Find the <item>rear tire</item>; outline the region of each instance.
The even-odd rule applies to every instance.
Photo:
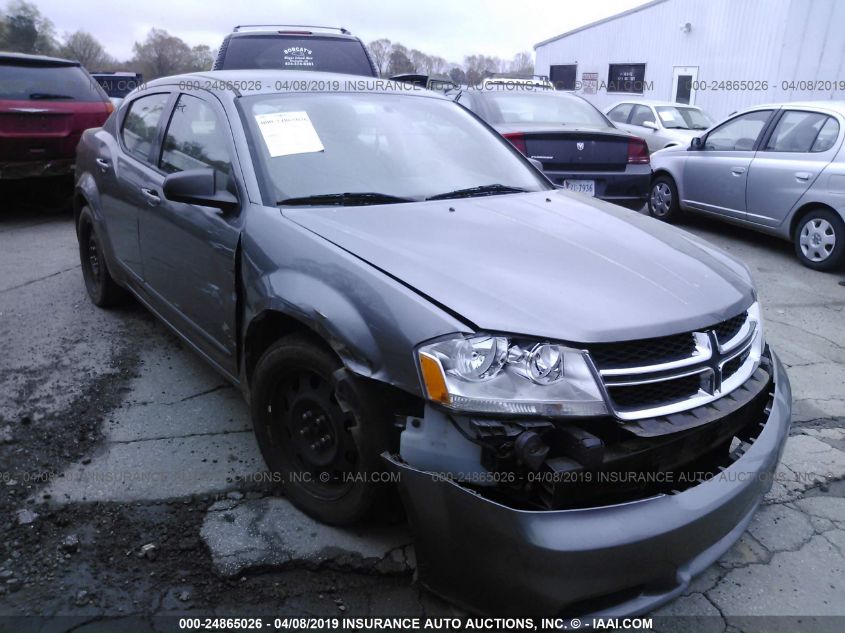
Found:
[[[845,223],[837,213],[825,208],[819,208],[809,211],[797,224],[794,232],[793,239],[796,255],[803,265],[815,270],[824,271],[830,271],[842,267],[845,262]]]
[[[649,212],[652,217],[671,223],[679,221],[682,216],[682,212],[680,208],[677,187],[673,179],[667,175],[661,175],[652,180],[648,202]]]
[[[102,242],[98,234],[90,209],[86,206],[81,209],[77,227],[81,266],[87,292],[92,302],[98,307],[107,308],[120,304],[125,299],[125,292],[111,276],[103,253]]]
[[[288,499],[304,512],[323,523],[346,525],[357,522],[389,495],[390,485],[374,479],[373,474],[383,472],[381,453],[389,447],[390,418],[360,384],[352,385],[353,395],[342,405],[337,396],[338,370],[342,368],[340,359],[309,335],[295,334],[280,339],[267,349],[256,365],[251,392],[252,418],[258,444],[269,470],[278,478]]]

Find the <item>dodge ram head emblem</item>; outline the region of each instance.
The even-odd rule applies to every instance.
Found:
[[[582,151],[584,148],[584,142],[578,142],[576,145],[578,151]]]

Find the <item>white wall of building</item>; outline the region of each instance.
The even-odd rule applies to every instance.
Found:
[[[548,75],[550,65],[577,63],[577,80],[585,73],[597,73],[600,84],[608,81],[608,65],[612,63],[645,63],[645,90],[641,98],[673,100],[673,68],[683,66],[698,67],[698,81],[708,88],[696,91],[693,102],[719,119],[741,108],[762,103],[783,101],[845,99],[845,1],[833,0],[663,0],[573,32],[565,37],[537,45],[535,73]],[[607,93],[600,85],[596,94],[581,94],[601,108],[633,95]],[[753,81],[760,90],[719,88],[718,81]],[[788,85],[793,82],[816,82],[814,86]],[[689,33],[681,28],[690,23]]]

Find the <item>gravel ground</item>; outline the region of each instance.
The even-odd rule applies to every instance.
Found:
[[[0,630],[92,628],[105,616],[130,618],[134,628],[168,628],[162,616],[190,615],[379,616],[455,616],[459,612],[413,583],[413,552],[403,525],[388,522],[342,531],[317,526],[274,495],[253,439],[246,407],[237,394],[136,303],[108,312],[93,308],[84,292],[71,217],[59,207],[58,186],[4,188],[0,220],[0,474],[0,527]],[[779,481],[739,544],[658,615],[683,616],[707,631],[773,629],[775,622],[750,616],[776,614],[805,617],[797,630],[843,630],[845,621],[821,616],[845,616],[845,329],[845,291],[840,276],[811,272],[795,262],[789,245],[730,227],[695,221],[684,226],[747,261],[758,283],[769,339],[789,369],[795,400],[795,421]],[[31,617],[58,616],[45,623]]]

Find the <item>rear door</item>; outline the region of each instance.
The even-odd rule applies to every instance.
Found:
[[[824,169],[833,159],[841,144],[842,129],[837,118],[826,113],[792,109],[785,109],[750,165],[747,189],[748,220],[767,226],[780,226],[788,216],[791,210]]]
[[[739,115],[712,129],[705,137],[703,150],[689,151],[684,166],[681,193],[684,204],[695,209],[738,219],[746,219],[746,187],[749,168],[759,141],[773,114],[774,110],[758,110]]]
[[[224,112],[216,98],[206,93],[179,94],[164,133],[154,175],[146,184],[149,203],[140,215],[140,240],[146,286],[162,315],[182,332],[217,365],[232,376],[237,376],[236,337],[235,254],[240,233],[240,214],[236,212],[222,213],[219,209],[169,201],[162,194],[163,179],[169,174],[191,169],[212,168],[217,171],[217,181],[242,199],[237,183],[231,130]]]

